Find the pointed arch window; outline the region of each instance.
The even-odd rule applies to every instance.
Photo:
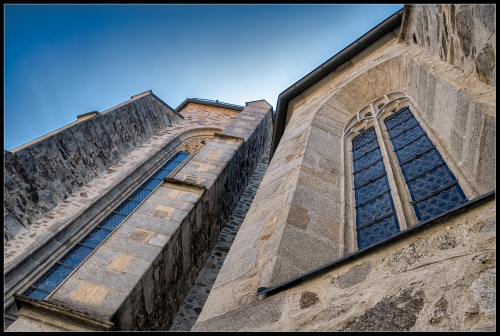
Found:
[[[210,137],[204,137],[191,140],[185,142],[171,158],[159,168],[144,182],[136,189],[93,229],[61,258],[22,294],[36,300],[44,300],[66,280],[70,274],[76,270],[90,255],[93,251],[97,249],[116,228],[155,190],[162,182],[164,178],[174,175],[187,161],[209,141]]]
[[[359,249],[366,247],[381,241],[391,236],[399,231],[399,226],[386,172],[374,126],[368,129],[361,131],[359,135],[352,139],[352,144],[353,150],[354,184],[356,211],[356,229]]]
[[[351,140],[352,164],[352,187],[354,202],[355,225],[357,248],[362,249],[386,239],[412,224],[432,219],[468,201],[457,179],[434,144],[411,111],[409,102],[403,93],[397,92],[378,98],[358,112],[356,116],[346,125],[345,135],[356,134]],[[380,143],[386,144],[381,148]],[[399,209],[395,204],[399,204]],[[388,112],[389,107],[392,111]]]
[[[414,210],[419,221],[428,220],[466,202],[467,198],[454,175],[450,170],[433,143],[422,128],[408,107],[406,107],[385,119],[386,127],[411,197]]]

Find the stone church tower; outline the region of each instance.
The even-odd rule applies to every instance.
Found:
[[[5,154],[5,316],[19,315],[8,330],[168,330],[174,316],[265,149],[270,143],[272,159],[192,331],[496,331],[496,213],[495,189],[496,173],[496,5],[407,5],[280,94],[273,118],[271,105],[264,101],[248,102],[245,107],[190,98],[174,110],[149,91],[107,111],[82,115],[77,122]]]

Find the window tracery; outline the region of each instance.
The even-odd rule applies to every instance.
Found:
[[[466,202],[467,198],[457,179],[422,126],[413,114],[410,108],[411,104],[403,92],[394,92],[376,99],[359,111],[344,127],[345,151],[349,157],[345,161],[352,178],[345,174],[345,190],[347,199],[354,199],[353,211],[346,212],[346,227],[355,229],[349,234],[355,242],[351,244],[353,250],[365,248],[385,239],[416,223],[431,219]]]
[[[188,160],[191,156],[202,148],[211,138],[206,136],[187,140],[179,147],[177,152],[169,159],[123,201],[91,231],[61,258],[43,275],[26,290],[24,291],[24,295],[36,300],[44,300],[67,279],[71,273],[75,271],[77,267],[83,263],[98,246],[102,244],[109,235],[162,183],[164,178],[174,175]]]

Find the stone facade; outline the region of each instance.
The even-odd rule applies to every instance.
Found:
[[[403,330],[494,330],[495,245],[493,233],[479,233],[480,227],[495,225],[495,172],[496,104],[494,67],[482,72],[476,66],[479,53],[487,53],[495,38],[494,22],[496,6],[482,5],[407,5],[400,26],[376,40],[324,77],[295,95],[285,108],[285,128],[260,187],[193,330],[197,331],[230,330],[280,331]],[[478,204],[475,209],[435,219],[423,232],[413,210],[409,194],[391,145],[386,138],[380,145],[392,193],[402,232],[380,246],[374,245],[359,253],[356,240],[354,194],[352,187],[351,139],[364,128],[375,125],[380,135],[386,131],[373,116],[386,116],[405,106],[409,107],[462,187],[471,205]],[[435,37],[431,34],[446,28],[448,32]],[[451,55],[449,47],[451,39],[455,40]],[[475,27],[466,35],[464,27]],[[300,81],[290,87],[302,87]]]
[[[21,296],[25,309],[21,310],[20,317],[8,330],[22,330],[26,324],[39,323],[41,328],[51,330],[57,323],[53,311],[65,316],[70,312],[71,330],[96,329],[147,330],[167,330],[217,238],[222,226],[230,215],[270,140],[272,127],[271,106],[264,101],[248,102],[246,108],[226,105],[214,106],[203,101],[190,100],[181,110],[183,118],[155,135],[142,146],[88,184],[88,190],[79,190],[80,198],[55,208],[65,222],[47,222],[48,229],[37,231],[35,227],[25,231],[35,237],[29,242],[21,233],[6,244],[7,260],[5,273],[7,282],[6,307],[12,294],[21,292],[92,228],[99,219],[104,217],[113,204],[117,204],[161,164],[185,143],[185,139],[207,136],[211,138],[203,148],[197,151],[175,175],[154,191],[74,273],[42,304]],[[25,252],[38,249],[36,254]],[[151,307],[162,306],[160,311]],[[78,209],[84,203],[85,209]]]
[[[154,135],[182,118],[170,107],[153,94],[144,93],[133,97],[127,102],[89,118],[80,120],[15,149],[4,152],[5,201],[4,206],[4,242],[11,239],[77,191],[81,187],[118,162]]]
[[[15,295],[20,317],[6,330],[169,330],[182,303],[216,241],[222,226],[227,222],[271,138],[272,123],[274,128],[270,163],[192,330],[197,331],[496,331],[496,202],[495,198],[496,164],[496,5],[406,5],[404,8],[318,68],[340,63],[311,83],[309,75],[292,86],[294,93],[287,102],[279,98],[275,123],[271,114],[272,107],[264,101],[250,102],[239,110],[216,103],[188,100],[178,108],[182,117],[165,127],[77,190],[77,196],[61,202],[11,238],[6,244],[6,309]],[[467,197],[466,202],[428,220],[418,221],[408,188],[383,122],[390,115],[408,106]],[[121,199],[189,139],[200,137],[213,138],[173,176],[167,179],[43,302],[20,295],[43,270],[48,268]],[[357,243],[355,194],[353,188],[352,139],[372,126],[376,131],[400,231],[383,241],[361,249]]]

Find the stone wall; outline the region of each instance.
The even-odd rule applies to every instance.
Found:
[[[249,104],[222,133],[218,134],[179,171],[174,179],[168,179],[145,200],[143,204],[98,248],[88,260],[57,289],[47,301],[44,311],[50,310],[51,305],[63,311],[69,311],[96,321],[112,321],[118,330],[168,330],[178,309],[217,238],[222,226],[228,219],[261,156],[271,140],[272,108],[266,102],[258,101]],[[25,314],[21,307],[20,318],[8,330],[16,330],[17,326],[25,325],[33,314]],[[51,315],[46,323],[54,327],[60,319],[60,315]]]
[[[225,316],[244,330],[259,319],[267,321],[277,314],[279,297],[260,300],[254,295],[260,287],[271,288],[356,251],[354,217],[354,198],[346,188],[353,188],[348,177],[353,173],[346,161],[349,156],[350,146],[346,144],[352,120],[366,107],[375,114],[380,103],[390,101],[399,94],[411,102],[413,112],[459,181],[469,200],[495,189],[495,110],[496,106],[495,87],[483,82],[476,76],[446,62],[416,43],[401,43],[396,32],[390,32],[288,103],[286,128],[254,200],[213,287],[197,323],[214,326],[219,317]],[[254,319],[244,319],[253,312],[260,312],[260,306],[265,313]],[[409,197],[396,199],[399,201],[412,211]],[[287,312],[283,321],[297,317],[299,312]],[[400,169],[397,163],[384,156],[384,161]],[[286,324],[273,325],[273,330],[286,329]],[[407,227],[417,224],[414,214],[414,221],[408,220]],[[304,301],[316,299],[309,294],[305,294]],[[379,290],[375,284],[370,291]],[[397,189],[406,190],[405,184]],[[405,8],[406,16],[410,7]],[[391,185],[392,193],[396,185]]]
[[[496,86],[496,4],[480,4],[476,5],[466,4],[445,4],[443,5],[406,5],[401,40],[411,44],[417,44],[431,53],[450,64],[463,69],[468,73],[472,73],[485,83]]]
[[[235,118],[243,108],[219,110],[200,104],[192,104],[181,111],[185,117],[151,137],[121,160],[101,173],[91,181],[80,187],[71,195],[14,237],[4,244],[4,275],[5,279],[4,308],[9,307],[13,302],[12,294],[22,292],[51,265],[65,254],[75,243],[81,239],[132,191],[139,186],[174,153],[183,142],[193,137],[202,136],[212,137],[215,132],[222,132]]]
[[[496,331],[496,261],[495,254],[496,226],[495,195],[493,194],[474,205],[442,220],[432,224],[413,234],[370,250],[366,253],[339,263],[330,268],[312,275],[280,291],[237,309],[198,322],[191,331],[400,331]]]
[[[149,91],[94,117],[77,122],[13,150],[4,152],[4,242],[9,240],[75,192],[79,188],[89,182],[112,165],[117,163],[134,149],[138,147],[161,130],[182,118]]]

